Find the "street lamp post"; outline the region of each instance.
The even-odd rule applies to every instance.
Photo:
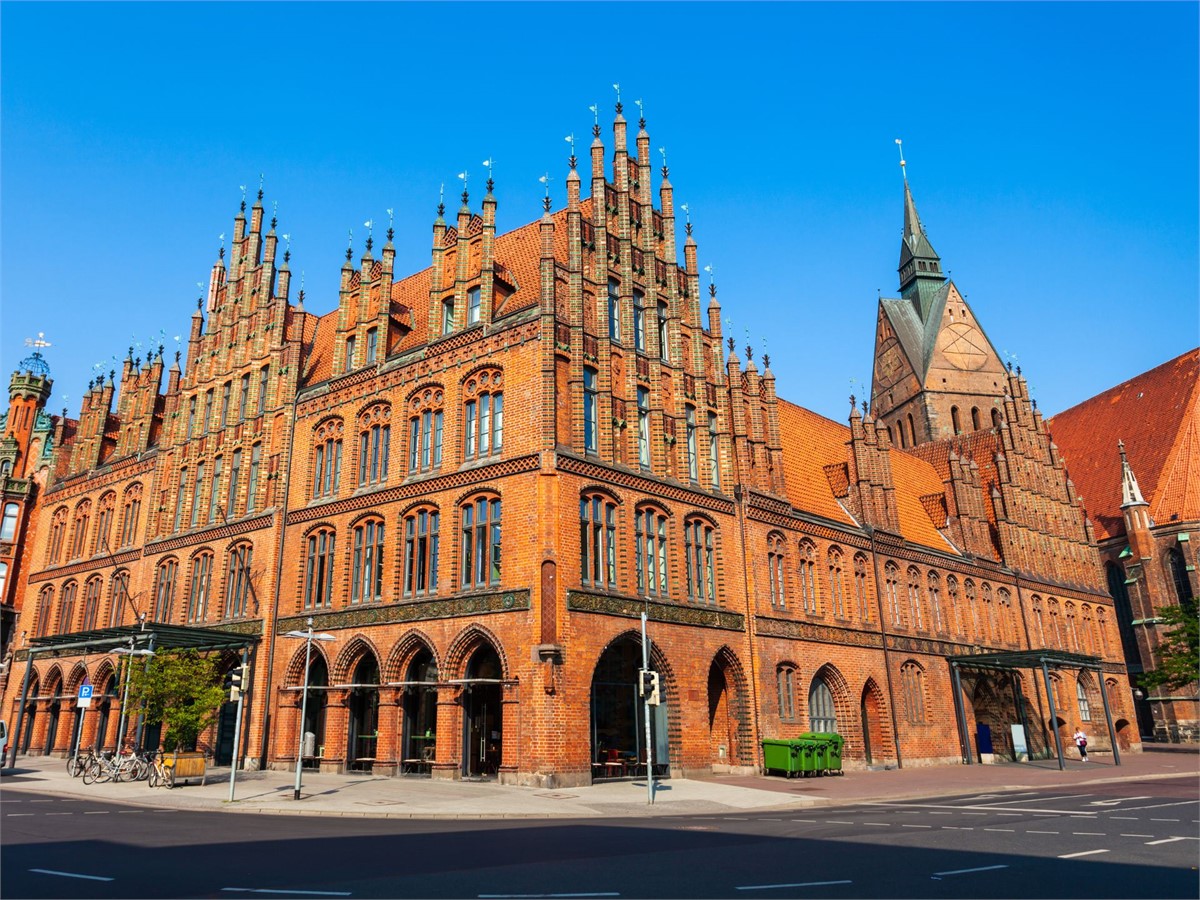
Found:
[[[130,657],[126,662],[126,671],[119,720],[116,755],[120,757],[124,744],[124,726],[126,718],[129,688],[132,665],[132,657],[152,657],[156,655],[151,649],[134,649],[131,641],[129,648],[118,648],[113,651],[115,655],[122,655]]]
[[[312,641],[331,641],[335,639],[333,635],[322,633],[314,634],[313,629],[314,620],[311,616],[307,620],[307,631],[294,630],[284,633],[282,637],[297,639],[304,639],[306,643],[306,660],[305,664],[301,711],[298,730],[298,743],[295,782],[294,789],[294,799],[299,801],[301,794],[304,730],[307,710],[307,695],[309,683],[309,671],[311,660]]]

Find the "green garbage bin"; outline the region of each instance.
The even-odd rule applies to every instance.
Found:
[[[816,742],[806,739],[796,739],[795,743],[799,748],[800,768],[801,774],[806,777],[817,774],[818,747]]]
[[[825,759],[826,763],[826,769],[829,774],[844,774],[842,768],[842,759],[844,744],[844,738],[838,733],[817,733],[817,736],[825,741],[826,745]]]
[[[829,746],[828,735],[824,733],[809,733],[800,734],[800,738],[813,747],[813,772],[818,775],[823,773],[830,767],[829,754]]]
[[[763,749],[764,770],[768,775],[772,772],[781,772],[787,777],[792,777],[800,771],[800,756],[799,747],[795,741],[784,739],[763,739],[762,743]]]

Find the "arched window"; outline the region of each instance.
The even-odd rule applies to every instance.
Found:
[[[310,534],[306,542],[306,555],[304,601],[304,609],[319,609],[331,606],[334,562],[335,532],[329,528],[321,528]]]
[[[651,465],[649,406],[649,390],[639,385],[636,390],[638,418],[638,431],[639,463],[643,468],[647,468]]]
[[[391,408],[386,404],[376,404],[359,416],[358,481],[359,486],[385,483],[388,476],[388,462],[390,443],[390,420]],[[440,461],[440,440],[439,442],[439,463]]]
[[[911,445],[915,447],[917,444],[917,439],[915,433],[914,419],[911,413],[907,415],[907,421],[909,432],[909,440]]]
[[[901,667],[902,700],[905,720],[911,724],[921,724],[925,722],[925,711],[923,681],[923,672],[920,666],[915,662],[910,660]]]
[[[983,619],[984,639],[991,642],[999,639],[998,627],[992,589],[989,583],[985,582],[981,585],[984,615]]]
[[[637,587],[639,595],[648,594],[663,597],[668,595],[668,567],[666,534],[667,528],[667,516],[656,508],[649,507],[638,510],[635,517],[635,558],[637,574]]]
[[[499,370],[489,369],[477,373],[469,378],[464,386],[465,407],[464,424],[464,458],[468,460],[485,458],[490,455],[497,455],[502,451],[503,435],[503,407],[502,374]]]
[[[721,490],[720,466],[719,462],[720,441],[718,429],[718,418],[716,413],[710,411],[708,415],[709,431],[709,455],[711,482],[712,489]]]
[[[201,461],[196,464],[194,484],[192,494],[192,503],[190,525],[191,528],[195,528],[199,525],[200,519],[202,490],[205,484],[205,463]]]
[[[772,606],[781,609],[786,608],[785,559],[785,541],[782,535],[777,532],[773,532],[767,536],[767,548],[770,602]]]
[[[581,579],[583,583],[602,588],[616,589],[617,585],[616,542],[616,504],[604,494],[585,494],[580,501],[580,541]]]
[[[50,634],[50,622],[52,615],[54,596],[54,586],[48,585],[43,588],[39,594],[37,618],[34,634],[37,638]]]
[[[888,617],[892,626],[903,626],[903,620],[898,591],[899,573],[898,565],[890,561],[885,566],[885,592],[887,603]]]
[[[976,431],[980,430],[980,418],[979,409],[976,407],[972,407],[971,412],[972,430]]]
[[[957,406],[951,406],[951,416],[953,433],[956,435],[961,433],[961,425]]]
[[[971,630],[969,636],[973,641],[979,641],[981,634],[981,622],[979,614],[977,599],[976,586],[974,582],[970,579],[966,579],[964,583],[964,590],[966,599],[966,603],[970,614],[970,622]]]
[[[907,449],[907,438],[903,421],[901,420],[897,420],[896,427],[899,438],[901,449]]]
[[[598,448],[598,401],[597,370],[586,366],[583,371],[583,405],[584,443],[586,451],[596,452]]]
[[[948,618],[952,620],[953,626],[957,634],[965,637],[965,621],[962,613],[959,589],[959,583],[957,577],[953,575],[948,575],[946,580],[947,596],[949,607]]]
[[[467,588],[499,585],[501,576],[501,500],[497,498],[480,497],[464,505],[460,511],[462,527],[462,586]]]
[[[1187,570],[1186,559],[1178,546],[1169,548],[1166,554],[1166,563],[1169,579],[1173,586],[1177,602],[1188,615],[1195,615],[1196,607],[1194,594]]]
[[[119,627],[123,622],[127,607],[130,603],[128,588],[129,582],[129,571],[121,570],[112,575],[110,581],[110,604],[109,627]]]
[[[1100,654],[1103,658],[1108,658],[1111,654],[1109,639],[1107,618],[1104,608],[1098,607],[1096,611],[1096,626],[1099,638]]]
[[[708,520],[694,517],[685,522],[685,551],[687,560],[688,588],[688,596],[691,601],[700,603],[715,604],[714,528]]]
[[[686,448],[688,475],[692,481],[698,481],[698,469],[696,423],[696,410],[689,404],[685,409],[686,443]]]
[[[86,500],[77,505],[75,510],[69,559],[77,559],[82,557],[85,553],[87,534],[90,520],[91,502]]]
[[[909,619],[912,630],[920,630],[924,628],[920,597],[920,573],[916,567],[912,566],[907,569],[907,594]]]
[[[262,442],[252,445],[247,484],[246,513],[253,512],[257,506],[258,483],[261,464]]]
[[[610,341],[621,342],[620,321],[619,283],[614,279],[609,279],[607,291],[608,303],[608,333]]]
[[[638,290],[634,290],[632,295],[633,299],[634,331],[634,338],[635,350],[639,352],[646,352],[646,317],[644,303],[644,294]]]
[[[1079,651],[1079,641],[1076,618],[1076,608],[1074,604],[1068,602],[1065,606],[1065,624],[1066,648],[1071,651]]]
[[[1048,605],[1049,628],[1047,636],[1053,648],[1064,649],[1059,612],[1059,605],[1057,599],[1049,598]]]
[[[843,574],[843,556],[841,550],[836,547],[831,547],[827,553],[827,564],[829,580],[829,590],[832,614],[838,618],[846,618],[846,613],[844,597]]]
[[[996,407],[991,410],[991,419],[992,427],[998,431],[1000,427],[1002,419],[999,411]]]
[[[1032,639],[1037,642],[1038,648],[1043,648],[1047,646],[1045,625],[1043,611],[1042,601],[1039,596],[1035,595],[1031,598],[1031,607],[1036,633]]]
[[[78,584],[74,581],[69,581],[64,584],[60,595],[57,633],[68,633],[75,630],[75,608]]]
[[[444,403],[443,391],[439,388],[429,387],[413,395],[408,401],[409,423],[409,473],[430,471],[440,466],[442,458]]]
[[[384,569],[384,521],[371,518],[357,524],[353,530],[351,577],[351,595],[350,600],[352,604],[377,602],[382,599],[382,577]]]
[[[997,592],[999,612],[1000,632],[999,639],[1013,644],[1019,643],[1018,637],[1019,633],[1014,611],[1012,605],[1010,592],[1004,588],[999,588]]]
[[[251,567],[253,546],[247,542],[237,544],[229,551],[226,590],[225,618],[240,618],[246,616],[249,610],[249,603],[252,598]]]
[[[795,666],[785,663],[777,667],[777,690],[780,720],[792,722],[795,718]]]
[[[161,562],[156,570],[153,621],[165,624],[170,624],[173,618],[174,606],[174,593],[178,570],[178,561],[172,557]]]
[[[818,677],[813,680],[809,695],[809,713],[810,731],[820,733],[837,733],[837,719],[832,694],[823,677]]]
[[[321,424],[315,431],[315,442],[313,472],[313,490],[312,494],[313,498],[335,496],[339,488],[340,474],[343,446],[344,425],[341,419],[331,419]]]
[[[815,570],[816,547],[812,542],[806,539],[800,542],[798,552],[798,570],[799,596],[801,609],[807,614],[814,615],[818,614],[817,585]]]
[[[135,484],[127,488],[123,496],[123,503],[120,540],[119,547],[131,547],[136,542],[142,492],[141,484]]]
[[[941,607],[940,590],[940,577],[937,572],[930,570],[927,577],[927,584],[933,629],[938,632],[946,632],[946,624]]]
[[[669,342],[668,313],[668,302],[659,300],[657,305],[658,340],[660,356],[663,361],[670,361]]]
[[[186,621],[190,624],[205,621],[210,594],[213,560],[212,552],[203,551],[192,559],[190,588],[188,598]]]
[[[64,539],[67,527],[68,513],[66,507],[61,507],[55,511],[51,523],[50,535],[46,557],[47,566],[57,565],[60,560]]]
[[[1076,681],[1076,692],[1080,722],[1091,722],[1090,708],[1090,704],[1083,675]]]
[[[4,504],[2,521],[0,521],[0,541],[12,542],[15,538],[19,509],[19,505],[14,502],[9,502]]]
[[[861,553],[857,553],[853,559],[854,575],[854,590],[859,619],[864,623],[870,621],[870,608],[867,589],[867,568],[868,564],[867,557]]]
[[[438,584],[439,538],[440,512],[435,509],[420,509],[409,514],[404,521],[405,547],[404,572],[404,596],[409,597],[421,596],[436,593]]]
[[[95,576],[87,582],[85,589],[83,620],[83,630],[90,630],[96,627],[101,598],[102,586],[102,581],[99,576]]]

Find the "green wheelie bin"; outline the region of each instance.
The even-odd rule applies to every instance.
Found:
[[[818,773],[818,747],[816,742],[803,738],[799,738],[794,740],[799,749],[800,767],[801,774],[807,777]]]
[[[814,736],[826,742],[825,763],[828,774],[844,774],[842,767],[842,753],[844,745],[844,739],[839,733],[816,733]]]
[[[785,739],[763,739],[762,743],[763,749],[764,771],[769,775],[772,771],[781,772],[787,777],[792,777],[800,771],[800,756],[799,747],[796,741]]]
[[[808,732],[800,735],[800,739],[809,744],[813,749],[813,773],[822,775],[829,767],[829,757],[828,752],[829,744],[826,734]]]

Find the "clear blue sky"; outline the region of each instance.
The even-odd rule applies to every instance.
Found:
[[[359,257],[368,220],[395,209],[399,273],[426,267],[439,185],[467,167],[481,187],[484,158],[495,157],[499,226],[507,231],[539,217],[542,172],[551,172],[555,207],[561,207],[570,131],[586,143],[598,101],[608,149],[616,81],[630,116],[643,98],[653,147],[666,146],[677,201],[690,203],[702,266],[712,264],[734,336],[769,350],[782,396],[842,421],[851,389],[862,397],[870,380],[877,291],[896,296],[902,189],[894,138],[903,138],[911,184],[931,241],[998,349],[1021,363],[1043,410],[1055,413],[1198,344],[1198,23],[1196,3],[696,4],[83,4],[3,2],[2,16],[2,298],[0,372],[9,373],[27,352],[22,341],[44,330],[56,389],[51,408],[76,414],[88,379],[135,343],[141,356],[164,335],[169,356],[182,336],[245,184],[253,191],[264,173],[267,205],[278,200],[279,231],[292,234],[293,273],[305,272],[309,310],[331,311],[349,228]]]

